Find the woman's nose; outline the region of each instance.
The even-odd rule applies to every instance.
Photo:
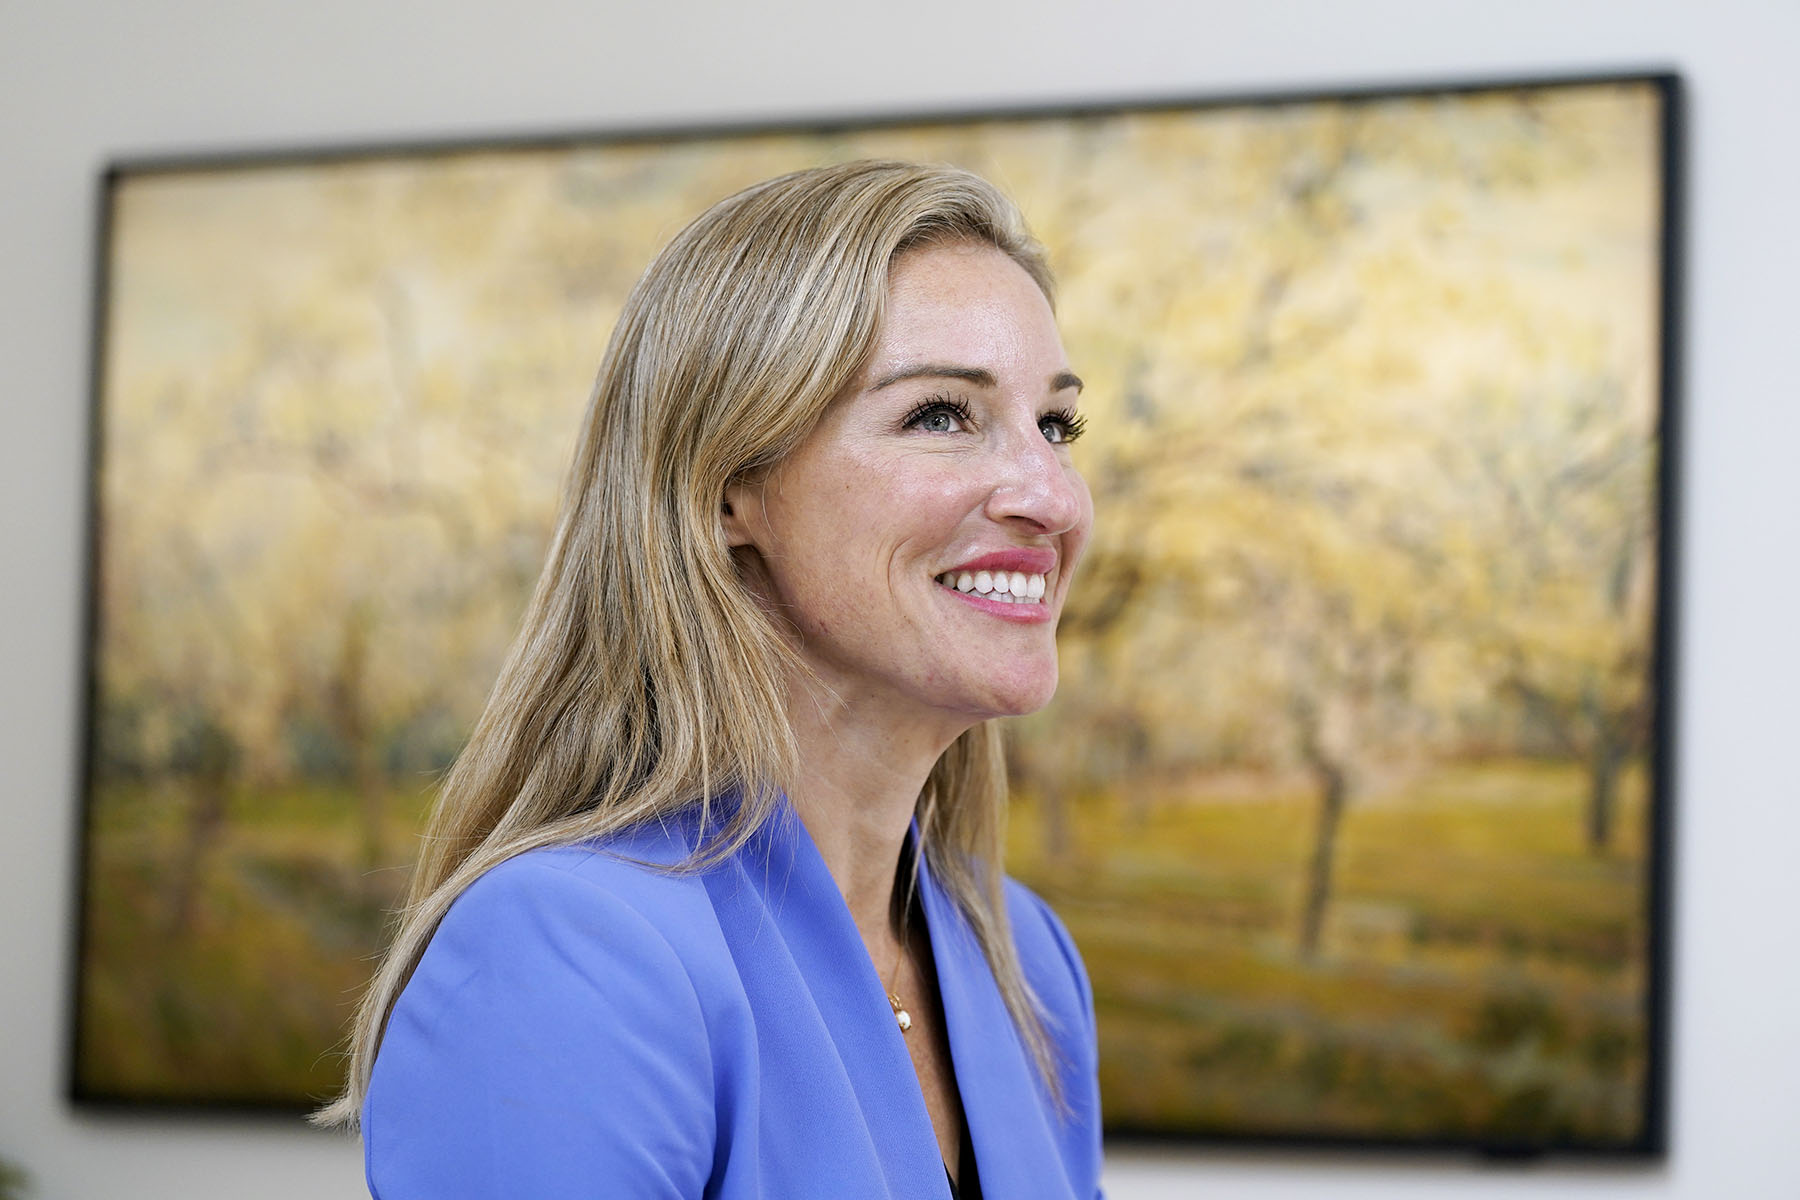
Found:
[[[989,517],[998,521],[1023,521],[1048,534],[1061,534],[1081,524],[1087,512],[1086,487],[1066,455],[1045,439],[1034,422],[1028,432],[1009,438],[999,453],[995,482],[987,503]]]

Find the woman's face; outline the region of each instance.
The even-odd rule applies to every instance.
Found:
[[[791,623],[801,656],[842,701],[862,715],[891,723],[924,718],[954,725],[1037,710],[1051,698],[1057,675],[1054,629],[1092,523],[1091,497],[1071,458],[1080,382],[1069,370],[1048,302],[1031,278],[1006,255],[986,245],[954,243],[905,252],[892,266],[885,328],[863,369],[797,450],[757,482],[728,489],[727,532],[764,599]]]

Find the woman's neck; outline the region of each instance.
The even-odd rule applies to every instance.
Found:
[[[788,797],[807,828],[862,934],[872,948],[892,936],[891,916],[897,865],[921,790],[934,764],[961,729],[872,717],[873,708],[794,689],[808,699],[789,706],[798,752],[797,772]]]

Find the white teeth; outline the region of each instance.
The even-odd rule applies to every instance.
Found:
[[[1027,574],[1020,572],[945,572],[936,578],[940,585],[968,594],[975,594],[984,599],[1005,603],[1034,603],[1042,600],[1047,590],[1047,576],[1040,574]]]

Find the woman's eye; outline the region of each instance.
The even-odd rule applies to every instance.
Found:
[[[1064,444],[1073,442],[1081,436],[1086,426],[1086,418],[1080,415],[1066,410],[1045,414],[1039,421],[1039,428],[1046,440],[1054,444]]]
[[[966,406],[956,402],[938,400],[921,404],[908,415],[904,423],[905,427],[932,433],[950,433],[963,431],[971,416]]]

